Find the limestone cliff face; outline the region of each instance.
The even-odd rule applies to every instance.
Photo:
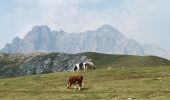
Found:
[[[87,31],[83,33],[67,33],[61,30],[62,31],[51,31],[49,27],[45,25],[41,25],[43,26],[36,26],[30,31],[29,31],[23,39],[19,39],[17,36],[10,44],[6,44],[6,45],[2,50],[2,52],[9,53],[15,53],[20,52],[24,53],[41,52],[58,52],[71,53],[90,52],[96,52],[112,54],[120,54],[139,55],[143,55],[144,53],[142,46],[134,40],[126,38],[123,34],[113,27],[109,25],[104,25],[95,30],[91,31]]]

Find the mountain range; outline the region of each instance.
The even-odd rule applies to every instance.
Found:
[[[28,32],[23,39],[18,38],[20,37],[15,37],[11,43],[7,43],[3,49],[0,51],[7,53],[19,53],[17,52],[23,53],[48,52],[55,52],[72,53],[70,54],[85,52],[95,52],[111,54],[117,54],[136,55],[154,55],[165,58],[170,59],[170,54],[164,50],[158,47],[146,45],[142,45],[136,41],[128,38],[120,32],[115,28],[110,25],[104,25],[98,28],[97,29],[79,33],[68,33],[62,30],[56,31],[52,31],[48,26],[44,25],[40,26],[34,26],[31,31]]]

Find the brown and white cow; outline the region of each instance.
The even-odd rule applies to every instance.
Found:
[[[84,63],[85,69],[86,70],[90,70],[88,69],[92,70],[91,69],[95,70],[96,68],[96,66],[94,66],[93,62],[86,62]]]
[[[67,84],[67,89],[71,89],[71,87],[73,84],[75,89],[76,89],[76,86],[75,85],[78,84],[79,86],[79,90],[80,90],[83,84],[83,76],[81,75],[73,75],[69,77]]]

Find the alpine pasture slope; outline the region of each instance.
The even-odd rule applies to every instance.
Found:
[[[87,52],[85,53],[74,54],[58,53],[46,53],[24,54],[19,54],[21,53],[15,54],[6,54],[4,53],[0,54],[0,78],[5,78],[14,77],[31,75],[42,74],[52,73],[56,72],[73,71],[75,64],[78,63],[82,62],[91,61],[98,67],[96,68],[100,68],[108,66],[113,65],[113,67],[146,67],[151,66],[149,67],[158,66],[166,66],[170,65],[170,61],[166,59],[154,56],[141,56],[121,55],[106,54],[91,52]]]
[[[135,56],[124,56],[118,55],[116,56],[105,54],[87,53],[83,53],[78,55],[84,55],[91,56],[94,62],[97,66],[97,70],[92,70],[85,72],[75,72],[77,73],[69,72],[62,72],[46,74],[42,74],[22,77],[12,78],[0,79],[0,98],[3,100],[68,100],[72,99],[77,100],[101,100],[99,99],[106,100],[134,100],[132,99],[139,100],[169,100],[170,96],[170,65],[168,65],[169,61],[158,57],[150,56],[145,57]],[[68,77],[74,74],[80,74],[84,76],[84,82],[85,86],[80,91],[72,89],[67,91],[66,86]]]
[[[82,72],[77,73],[67,72],[55,73],[40,75],[29,76],[23,77],[3,79],[0,80],[0,96],[1,100],[68,100],[72,99],[77,100],[97,100],[101,99],[108,100],[126,100],[130,99],[141,100],[169,100],[170,96],[170,66],[164,67],[166,66],[162,67],[138,67],[112,68],[110,69],[106,68],[98,69],[94,71]],[[66,84],[68,77],[69,76],[73,74],[80,74],[84,76],[84,82],[85,86],[84,86],[81,91],[72,89],[73,90],[67,90],[66,88]]]

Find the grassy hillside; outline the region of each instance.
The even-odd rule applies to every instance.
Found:
[[[1,79],[0,82],[0,96],[1,100],[71,100],[69,99],[76,100],[169,100],[170,96],[170,66],[164,67],[166,66],[162,67],[130,67],[124,68],[118,67],[114,67],[110,69],[106,68],[96,69],[98,70],[92,71],[75,73],[69,72],[64,72],[48,74],[31,76],[15,78]],[[70,90],[67,90],[65,85],[69,76],[73,74],[80,74],[84,76],[84,81],[85,85],[83,89],[80,91],[78,90],[74,91],[74,89]]]
[[[53,53],[45,54],[41,53],[29,54],[0,54],[0,78],[12,77],[39,74],[57,72],[68,71],[73,70],[75,64],[79,62],[83,62],[88,61],[91,59],[97,67],[99,70],[99,68],[116,67],[153,67],[158,66],[156,67],[165,66],[170,66],[170,61],[165,59],[153,56],[139,56],[121,55],[117,55],[105,54],[89,52],[87,53],[73,54],[57,53]]]
[[[118,55],[108,54],[96,53],[92,52],[89,52],[85,53],[81,53],[78,55],[85,55],[90,58],[91,58],[94,63],[95,63],[97,67],[103,67],[107,66],[118,67],[141,67],[158,66],[170,66],[170,61],[166,59],[154,56],[140,56],[124,55]]]
[[[30,54],[24,54],[18,53],[14,54],[0,53],[0,78],[8,77],[12,77],[17,76],[16,74],[19,69],[19,66],[25,63],[26,61],[39,55],[44,55],[39,53],[33,54],[34,53]]]

